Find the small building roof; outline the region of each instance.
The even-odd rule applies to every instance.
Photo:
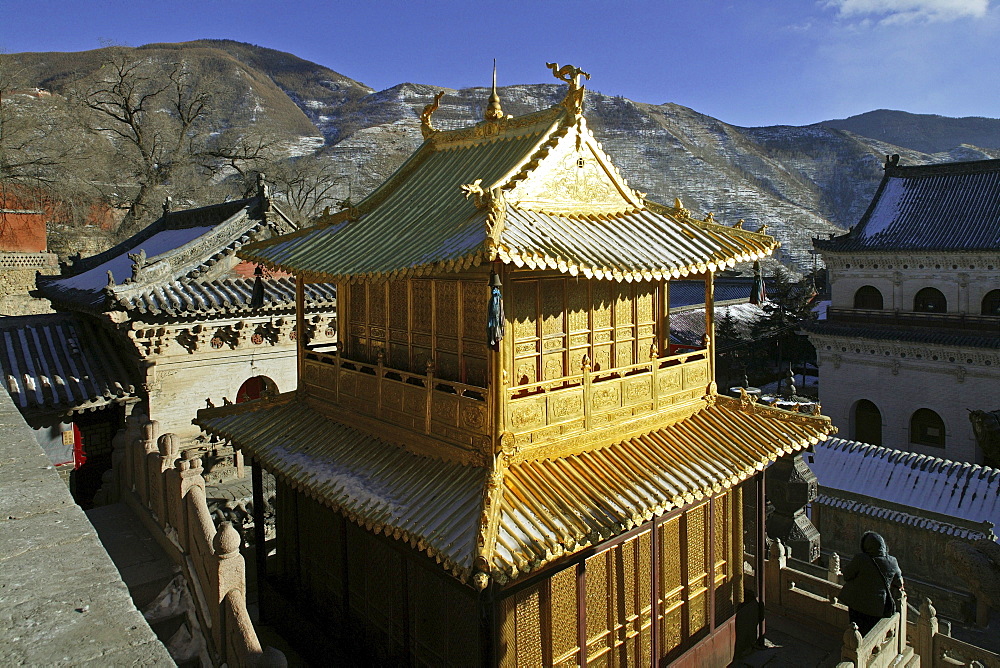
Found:
[[[41,293],[59,307],[96,312],[117,310],[142,315],[166,315],[228,313],[249,310],[254,279],[237,276],[228,270],[237,262],[235,251],[252,240],[295,229],[294,225],[262,193],[254,197],[199,208],[167,213],[142,231],[106,252],[76,262],[68,275],[38,278],[38,286]],[[290,309],[294,307],[294,283],[288,279],[263,279],[265,294],[264,309]],[[307,293],[312,305],[333,305],[335,298],[333,286],[314,285]]]
[[[819,442],[834,431],[828,418],[789,412],[721,396],[712,396],[685,419],[603,448],[557,458],[526,460],[492,469],[449,462],[411,452],[325,415],[322,402],[296,399],[292,393],[269,399],[199,411],[196,423],[210,433],[229,439],[285,482],[370,530],[402,540],[433,557],[465,583],[479,570],[503,583],[538,569],[563,556],[616,535],[669,510],[733,486],[778,457]],[[476,563],[479,545],[489,541],[489,564]],[[500,511],[493,522],[488,507],[498,502]]]
[[[838,252],[873,251],[995,251],[1000,245],[1000,160],[982,160],[917,166],[903,166],[887,163],[883,178],[869,207],[857,225],[846,234],[827,240],[815,240],[814,245],[821,250]]]
[[[696,218],[677,201],[673,208],[655,204],[630,187],[587,127],[582,112],[583,87],[572,81],[565,100],[553,108],[519,117],[490,118],[465,129],[436,131],[429,121],[437,103],[428,106],[423,115],[425,142],[389,179],[364,200],[314,228],[246,246],[238,253],[245,259],[299,275],[310,281],[364,280],[462,269],[485,262],[501,261],[520,267],[555,269],[573,275],[631,281],[678,277],[768,256],[779,244],[770,236],[715,224],[710,214],[703,220]]]
[[[817,445],[809,463],[821,486],[835,494],[835,490],[842,490],[905,506],[977,522],[987,521],[1000,525],[1000,469],[960,462],[837,438],[832,438]]]
[[[962,330],[949,330],[941,328],[895,327],[875,323],[870,325],[847,323],[830,319],[825,319],[803,323],[802,327],[810,333],[819,335],[845,337],[858,340],[885,341],[902,341],[960,348],[1000,349],[1000,336],[983,333],[972,333]]]
[[[99,407],[136,395],[135,370],[112,344],[112,339],[84,317],[66,313],[0,318],[0,363],[4,376],[4,386],[21,412],[76,412]]]

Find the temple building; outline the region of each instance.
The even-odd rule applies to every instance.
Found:
[[[895,155],[886,162],[884,176],[869,208],[848,234],[813,243],[827,265],[832,297],[826,319],[809,326],[810,338],[817,351],[820,365],[820,398],[831,419],[853,440],[958,461],[1000,465],[1000,452],[988,453],[978,446],[969,411],[996,411],[1000,404],[1000,159],[918,166],[900,166]]]
[[[173,432],[189,444],[202,433],[190,423],[198,409],[209,403],[239,402],[295,387],[297,381],[296,338],[300,334],[317,344],[335,341],[335,287],[313,282],[303,296],[303,324],[296,329],[295,280],[276,272],[268,274],[234,255],[241,245],[297,229],[271,199],[262,179],[247,198],[186,210],[171,210],[167,201],[162,216],[150,226],[106,252],[74,261],[61,275],[39,276],[38,290],[60,314],[5,318],[0,329],[0,365],[4,373],[4,384],[54,464],[76,470],[78,501],[88,503],[111,462],[112,437],[137,405],[165,431]]]
[[[772,237],[697,218],[678,201],[672,208],[654,203],[628,185],[586,126],[580,69],[552,64],[553,74],[569,86],[564,100],[552,108],[514,118],[503,113],[495,86],[482,121],[462,129],[437,130],[431,118],[444,92],[420,116],[425,142],[382,186],[326,224],[242,247],[241,258],[295,275],[299,304],[315,282],[338,285],[337,345],[298,344],[299,380],[296,389],[247,403],[198,411],[197,424],[252,456],[261,614],[297,642],[298,650],[326,659],[348,650],[355,661],[425,665],[727,665],[733,657],[738,611],[761,592],[764,470],[771,462],[821,441],[834,431],[828,419],[718,395],[713,379],[712,292],[715,271],[769,255],[778,245]],[[708,305],[702,345],[670,348],[669,286],[677,278],[701,279]],[[263,541],[265,500],[276,512],[276,539]],[[299,308],[296,327],[303,328],[308,315]]]

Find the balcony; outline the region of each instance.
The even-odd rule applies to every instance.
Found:
[[[832,324],[840,324],[870,327],[889,328],[926,328],[986,336],[1000,336],[1000,317],[969,314],[906,312],[884,310],[829,308],[827,312],[827,320]]]
[[[711,378],[709,350],[701,349],[649,360],[642,363],[593,372],[586,368],[571,376],[502,388],[504,425],[499,429],[488,389],[436,378],[432,367],[426,374],[415,374],[390,367],[351,360],[334,353],[306,350],[301,383],[309,395],[332,403],[358,415],[377,419],[457,447],[472,462],[493,453],[494,434],[500,431],[511,432],[516,450],[528,449],[565,438],[579,440],[585,431],[606,436],[609,430],[633,423],[637,430],[644,417],[655,423],[662,411],[693,404],[706,394]]]

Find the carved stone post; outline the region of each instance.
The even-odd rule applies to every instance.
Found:
[[[142,503],[148,507],[150,502],[149,490],[150,484],[147,465],[148,455],[157,452],[156,441],[158,433],[158,421],[146,419],[140,427],[140,439],[135,448],[136,459],[135,466],[136,490]]]
[[[801,455],[780,457],[766,472],[767,479],[768,501],[774,505],[774,512],[767,518],[767,533],[770,538],[779,538],[788,546],[792,556],[803,561],[813,562],[820,557],[820,534],[805,513],[805,505],[814,500],[818,494],[818,480]]]
[[[929,598],[924,598],[919,609],[919,614],[916,625],[916,632],[912,643],[915,651],[920,657],[922,665],[935,666],[934,647],[934,638],[940,629],[936,615],[936,611]]]
[[[779,539],[775,539],[770,546],[768,557],[765,566],[765,580],[764,585],[767,596],[766,600],[768,605],[772,605],[780,609],[783,605],[784,598],[781,585],[781,571],[788,565],[784,546]],[[765,549],[761,545],[758,549]]]
[[[842,575],[840,571],[840,559],[838,554],[834,552],[829,557],[827,569],[827,578],[830,583],[841,584]],[[831,604],[836,604],[838,599],[836,595],[831,592],[828,599]]]
[[[221,623],[225,615],[224,602],[227,594],[231,591],[238,591],[241,598],[245,597],[245,562],[239,551],[242,539],[230,522],[226,521],[219,525],[212,542],[213,551],[218,561],[215,568],[208,569],[213,577],[214,592],[206,592],[206,596],[210,596],[215,600],[208,601],[213,607],[212,613],[215,623],[212,630],[215,640],[215,646],[222,656],[221,658],[232,665],[234,657],[225,656],[228,648],[224,628],[225,624]]]
[[[112,480],[102,488],[107,490],[106,503],[114,503],[119,501],[123,492],[127,491],[125,485],[128,478],[126,469],[128,439],[126,429],[120,428],[112,439],[112,463],[111,468]]]
[[[158,452],[154,454],[148,455],[148,470],[150,486],[150,508],[162,525],[166,526],[169,522],[166,503],[167,485],[164,473],[173,468],[179,452],[179,439],[173,432],[161,435],[157,442]]]
[[[843,661],[849,662],[853,665],[860,665],[859,660],[859,648],[863,639],[856,624],[852,622],[844,634],[841,657]]]

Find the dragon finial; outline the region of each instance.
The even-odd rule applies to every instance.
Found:
[[[565,107],[575,114],[582,114],[583,104],[584,89],[581,83],[581,76],[590,79],[590,74],[577,67],[570,65],[565,65],[561,67],[556,63],[546,63],[556,78],[568,84],[569,88],[565,98],[562,103]]]
[[[442,90],[435,94],[433,101],[430,104],[426,105],[420,115],[421,123],[421,128],[422,134],[425,139],[429,138],[436,131],[431,122],[431,115],[439,108],[440,102],[446,92]]]

